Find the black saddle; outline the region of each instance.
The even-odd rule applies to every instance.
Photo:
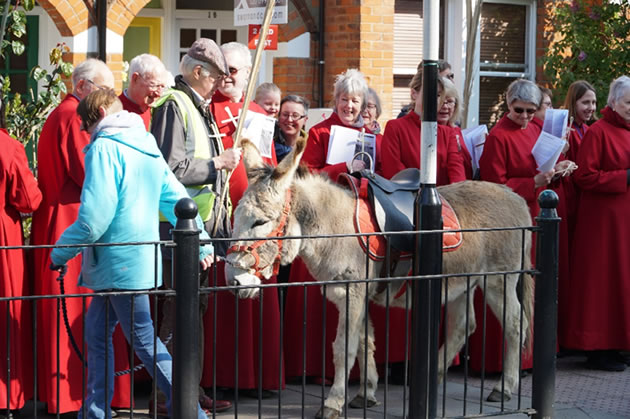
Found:
[[[380,230],[384,232],[409,231],[414,231],[414,204],[417,192],[420,187],[420,169],[409,168],[401,171],[389,180],[367,170],[360,171],[361,177],[368,180],[368,195],[373,206],[375,214]],[[413,251],[414,235],[394,235],[389,237],[390,243],[392,247],[402,252],[409,253]]]

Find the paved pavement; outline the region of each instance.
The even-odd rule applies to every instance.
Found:
[[[630,418],[630,369],[620,373],[605,372],[586,369],[584,365],[584,357],[575,355],[557,359],[558,371],[556,381],[556,390],[555,419],[613,419]],[[297,384],[289,384],[285,390],[271,398],[259,401],[241,396],[233,409],[215,416],[219,418],[237,417],[242,418],[312,418],[321,405],[323,387],[312,384],[303,388]],[[438,410],[438,417],[459,417],[463,415],[495,414],[501,409],[499,404],[485,402],[481,403],[481,377],[465,377],[460,367],[449,371],[446,389],[446,398],[443,398],[441,389]],[[379,405],[364,411],[360,409],[350,409],[347,413],[347,418],[377,418],[396,419],[405,417],[407,412],[406,403],[408,393],[405,387],[398,385],[389,385],[385,393],[384,384],[380,384],[378,392]],[[523,377],[520,410],[517,396],[503,407],[506,411],[525,410],[531,406],[531,388],[532,376]],[[148,418],[148,396],[146,389],[136,391],[136,408],[133,413],[123,410],[119,411],[121,418]],[[484,399],[492,388],[497,377],[487,377],[484,383]],[[33,407],[30,403],[22,412],[21,418],[26,419],[34,418]],[[38,405],[37,418],[47,419],[57,417],[45,414],[43,405]],[[516,418],[528,418],[526,413],[514,413],[501,417]],[[358,385],[351,385],[349,393],[352,397],[358,390]],[[63,419],[74,417],[74,415],[61,415]],[[465,391],[465,380],[467,385],[466,396]],[[329,390],[325,387],[324,394]]]

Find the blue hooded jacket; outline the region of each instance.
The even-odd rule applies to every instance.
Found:
[[[85,178],[82,190],[78,219],[66,229],[56,245],[78,244],[159,241],[159,210],[175,225],[174,207],[178,200],[188,195],[184,187],[174,176],[163,157],[152,134],[148,133],[139,115],[123,111],[105,117],[95,128],[90,144],[85,148]],[[94,290],[116,289],[121,290],[139,290],[151,288],[162,283],[161,258],[154,245],[136,245],[132,246],[100,246],[83,248],[82,269],[78,284]],[[54,248],[50,258],[55,265],[62,265],[79,253],[82,248]],[[212,245],[201,246],[200,259],[213,252]],[[202,232],[201,239],[209,239],[199,216],[197,216],[197,225]]]

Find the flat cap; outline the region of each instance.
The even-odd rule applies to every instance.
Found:
[[[206,38],[200,38],[194,42],[187,52],[187,55],[192,58],[212,64],[219,71],[224,75],[228,75],[229,72],[226,60],[221,50],[213,40]]]

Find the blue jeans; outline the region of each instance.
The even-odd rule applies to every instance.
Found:
[[[147,295],[98,297],[93,296],[86,315],[85,336],[88,353],[88,366],[87,394],[84,403],[87,419],[111,419],[111,405],[114,389],[114,354],[112,334],[119,321],[128,343],[133,337],[133,345],[135,352],[144,365],[149,374],[153,375],[153,364],[156,363],[157,379],[157,387],[167,395],[167,406],[170,412],[171,404],[172,370],[172,358],[163,344],[158,338],[154,359],[154,328],[150,313],[149,299]],[[198,419],[207,419],[206,415],[198,404]],[[83,408],[78,413],[78,419],[83,418]],[[107,372],[104,374],[107,355]],[[133,328],[131,323],[133,309]]]

